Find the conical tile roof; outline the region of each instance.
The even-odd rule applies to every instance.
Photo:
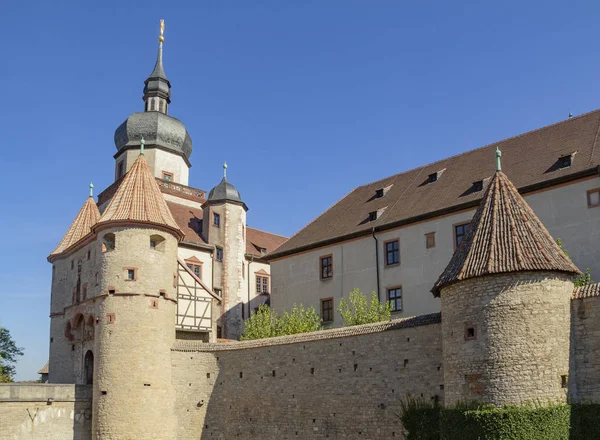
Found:
[[[91,227],[95,225],[100,219],[100,214],[93,197],[91,196],[87,198],[87,199],[56,249],[49,255],[51,257],[62,253],[86,236],[91,233]]]
[[[438,297],[442,288],[455,282],[485,275],[523,271],[556,271],[577,274],[581,273],[561,249],[506,175],[501,171],[497,171],[491,180],[480,204],[459,247],[431,291]]]
[[[124,177],[115,194],[98,222],[98,226],[111,222],[125,222],[142,223],[167,227],[175,232],[180,236],[184,236],[171,213],[143,154],[141,154]]]

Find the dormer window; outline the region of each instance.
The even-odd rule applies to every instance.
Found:
[[[571,154],[559,157],[557,163],[557,165],[559,169],[571,167],[572,163],[575,153],[571,153]]]
[[[433,183],[439,180],[439,179],[445,170],[445,168],[443,169],[431,174],[430,173],[426,182],[428,184]]]
[[[374,211],[369,213],[369,221],[374,221],[376,220],[378,216],[378,212],[376,211]]]
[[[394,184],[390,184],[383,188],[377,189],[376,191],[375,198],[380,198],[384,196],[389,190],[393,185]]]
[[[484,179],[473,182],[473,192],[478,192],[482,191],[487,184],[489,180],[489,178],[485,178],[487,179]]]

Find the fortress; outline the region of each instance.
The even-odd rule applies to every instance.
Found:
[[[49,384],[0,385],[0,439],[109,440],[142,439],[377,439],[404,438],[398,415],[401,400],[408,394],[450,405],[462,400],[476,400],[495,405],[556,401],[600,402],[600,284],[574,287],[574,278],[581,273],[559,246],[502,170],[498,149],[496,168],[462,242],[431,291],[441,299],[441,312],[379,323],[255,341],[216,343],[217,327],[239,334],[249,302],[243,300],[244,271],[248,275],[245,217],[247,208],[226,177],[202,203],[204,237],[227,237],[225,242],[206,240],[222,264],[217,280],[225,290],[219,295],[181,257],[189,232],[176,220],[169,193],[164,192],[155,171],[161,155],[184,164],[185,150],[178,152],[157,144],[149,155],[143,136],[117,154],[127,156],[120,175],[98,204],[90,196],[56,250],[48,257],[53,266]],[[169,92],[162,68],[162,42],[157,67],[145,85],[146,112],[166,112]],[[215,214],[220,215],[217,233],[214,228]]]

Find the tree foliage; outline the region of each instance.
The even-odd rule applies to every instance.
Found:
[[[0,327],[0,383],[5,383],[12,382],[15,372],[15,368],[13,364],[16,362],[18,356],[23,355],[23,349],[18,347],[17,347],[10,334],[9,330],[2,327]]]
[[[591,278],[591,273],[590,268],[587,268],[585,272],[577,277],[576,277],[574,281],[574,285],[575,287],[579,287],[587,285],[594,283],[594,282]],[[567,251],[563,248],[562,244],[562,240],[560,238],[556,241],[558,245],[563,251],[568,258],[570,256],[569,255]]]
[[[372,292],[370,304],[367,304],[367,298],[357,287],[350,292],[348,301],[344,298],[341,299],[338,309],[340,313],[345,326],[349,326],[384,321],[389,320],[391,316],[391,304],[388,302],[380,302],[377,296],[376,292]]]
[[[280,316],[268,306],[263,304],[259,307],[257,312],[253,313],[246,323],[241,339],[246,340],[258,339],[317,331],[322,329],[321,320],[314,307],[305,308],[302,304],[298,305],[295,304],[290,312],[286,311]]]

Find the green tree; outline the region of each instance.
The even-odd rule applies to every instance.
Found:
[[[322,329],[321,320],[314,307],[306,308],[302,305],[294,305],[290,312],[286,311],[280,316],[268,306],[264,304],[258,307],[258,311],[252,314],[245,324],[245,328],[241,338],[243,340],[247,340],[258,339],[302,333],[317,331]]]
[[[16,362],[17,357],[23,355],[23,349],[18,347],[17,347],[10,334],[9,330],[2,327],[0,327],[0,383],[6,383],[13,382],[13,378],[15,373],[15,368],[13,364]]]
[[[389,320],[391,316],[391,304],[388,302],[381,303],[377,297],[376,291],[372,293],[370,304],[367,304],[366,296],[357,287],[350,292],[348,301],[344,298],[341,299],[338,309],[341,315],[345,326],[349,326],[361,324],[371,323]]]
[[[591,278],[591,273],[590,268],[587,268],[585,272],[577,277],[576,277],[574,281],[574,285],[575,287],[579,287],[587,285],[594,283],[594,282]],[[558,245],[563,251],[568,258],[569,256],[568,252],[564,249],[563,250],[562,241],[560,238],[556,241]]]

